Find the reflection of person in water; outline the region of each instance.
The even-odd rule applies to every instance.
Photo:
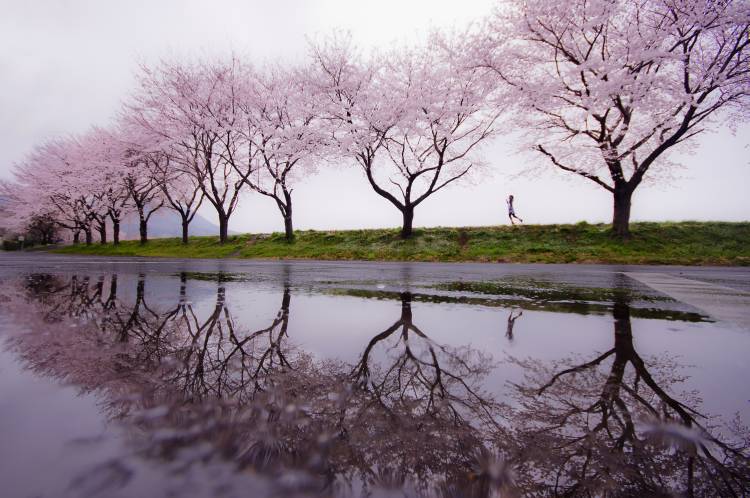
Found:
[[[515,322],[524,312],[520,309],[512,309],[508,317],[507,321],[506,336],[509,341],[513,341],[513,330]],[[519,314],[515,315],[515,313],[517,310]]]

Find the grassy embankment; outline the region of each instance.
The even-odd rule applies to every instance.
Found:
[[[413,238],[405,241],[400,239],[396,229],[334,231],[298,231],[294,243],[287,243],[281,233],[266,235],[240,235],[231,237],[227,244],[219,245],[217,237],[194,237],[186,247],[177,238],[153,239],[143,246],[134,241],[126,241],[115,247],[111,244],[78,245],[55,249],[57,253],[121,256],[138,256],[208,258],[300,258],[344,260],[471,261],[500,262],[673,264],[750,265],[750,223],[696,222],[673,223],[632,223],[633,239],[623,242],[612,238],[608,226],[600,224],[499,226],[495,227],[441,228],[417,229]]]

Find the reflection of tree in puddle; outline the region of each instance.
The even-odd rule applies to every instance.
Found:
[[[468,481],[468,475],[484,476],[484,470],[477,468],[477,453],[489,447],[491,436],[498,427],[496,418],[500,405],[480,389],[480,383],[493,367],[489,356],[467,347],[453,348],[436,343],[415,324],[411,304],[411,295],[405,291],[401,296],[401,313],[399,319],[369,341],[351,373],[355,386],[344,419],[344,433],[348,444],[357,449],[369,469],[387,469],[390,476],[398,476],[402,482],[410,477],[422,481],[441,476],[449,490],[463,489],[467,494],[487,492],[487,480]],[[387,357],[377,362],[374,358],[379,347]],[[497,484],[508,477],[497,475]]]
[[[46,274],[35,274],[27,277],[24,282],[24,289],[28,297],[35,300],[44,305],[44,319],[50,322],[55,322],[63,317],[86,318],[91,312],[94,316],[102,309],[116,300],[117,277],[113,276],[111,282],[114,290],[110,289],[110,295],[105,302],[103,297],[105,284],[105,279],[102,275],[92,286],[89,276],[79,278],[76,274],[67,280],[57,276]]]
[[[682,402],[669,391],[686,378],[680,376],[676,363],[668,358],[642,358],[635,348],[627,302],[615,302],[614,307],[614,346],[587,362],[572,358],[550,364],[533,359],[512,361],[526,371],[526,380],[516,387],[517,409],[512,412],[510,437],[513,459],[519,466],[519,486],[530,494],[561,496],[600,496],[604,495],[645,496],[744,496],[749,490],[747,428],[743,437],[738,435],[735,445],[722,441],[715,434],[721,431],[692,407],[701,404],[696,393],[685,393]]]
[[[490,356],[469,348],[450,348],[432,341],[413,321],[410,293],[401,293],[401,317],[388,328],[370,340],[353,372],[352,376],[362,388],[370,391],[378,402],[388,410],[393,403],[408,404],[410,415],[433,413],[446,409],[457,424],[462,420],[461,411],[468,410],[475,415],[486,415],[491,408],[477,386],[477,381],[486,376],[493,367]],[[374,376],[372,371],[373,351],[380,343],[388,349],[389,357],[385,365],[381,365]]]
[[[178,333],[171,338],[169,356],[177,361],[178,367],[172,370],[171,383],[181,386],[186,396],[202,398],[206,396],[246,396],[265,389],[265,383],[278,371],[293,367],[286,357],[285,345],[289,317],[290,293],[288,286],[284,288],[281,306],[276,316],[268,326],[252,332],[238,331],[227,305],[225,286],[220,283],[217,288],[215,306],[206,319],[199,319],[190,305],[181,305],[168,316],[174,321],[173,326]]]
[[[81,294],[96,295],[96,290],[80,285],[75,293],[68,292],[72,284],[55,277],[37,276],[40,301],[17,301],[9,309],[34,332],[15,337],[14,347],[35,371],[62,379],[87,391],[95,391],[103,398],[104,407],[111,417],[126,421],[140,435],[134,442],[140,455],[156,457],[188,468],[192,462],[202,464],[213,458],[234,461],[239,468],[253,467],[275,473],[301,466],[295,459],[304,454],[301,440],[314,446],[322,435],[309,425],[301,403],[292,404],[295,392],[327,400],[327,393],[316,392],[339,384],[317,376],[309,359],[300,353],[288,359],[292,349],[286,342],[291,293],[284,287],[279,311],[267,327],[254,331],[238,331],[227,305],[225,285],[217,284],[215,305],[206,316],[200,316],[186,299],[185,278],[181,278],[179,304],[161,315],[145,304],[145,277],[139,275],[132,306],[118,300],[114,306],[102,307],[93,299],[82,299]],[[46,310],[58,310],[67,299],[77,305],[68,317],[79,317],[78,302],[89,301],[92,320],[86,323],[61,319],[68,310],[55,312],[58,320],[45,323]]]
[[[614,347],[588,361],[565,360],[551,364],[533,360],[511,360],[526,371],[526,381],[514,387],[515,405],[507,407],[479,387],[493,367],[491,357],[471,348],[445,346],[431,339],[414,318],[411,293],[400,293],[400,314],[395,322],[368,340],[356,364],[316,360],[290,343],[288,330],[292,301],[289,286],[282,288],[280,306],[262,329],[248,330],[235,322],[226,301],[227,284],[217,280],[215,305],[202,317],[187,299],[186,274],[181,274],[178,305],[162,313],[145,304],[146,276],[138,276],[132,305],[118,298],[116,277],[95,281],[38,276],[26,282],[24,296],[7,306],[17,315],[41,322],[15,340],[16,350],[40,373],[61,378],[103,397],[108,413],[134,429],[137,454],[176,464],[184,472],[213,459],[228,461],[241,470],[250,469],[270,478],[287,493],[332,495],[389,488],[413,494],[455,496],[508,496],[513,474],[518,491],[537,496],[649,495],[676,492],[699,496],[740,496],[748,492],[747,438],[739,449],[715,435],[720,432],[694,410],[700,402],[695,396],[669,394],[681,379],[670,360],[643,359],[634,348],[628,303],[614,302]],[[71,329],[66,316],[90,321]],[[510,312],[508,330],[519,315]],[[671,449],[662,444],[671,437]]]
[[[441,489],[453,496],[459,488],[468,496],[488,496],[489,482],[486,475],[491,469],[496,483],[506,476],[485,450],[492,433],[468,422],[476,420],[494,424],[493,412],[498,406],[475,387],[489,369],[486,359],[470,349],[450,349],[429,339],[414,323],[408,294],[404,294],[399,321],[368,343],[357,366],[331,361],[317,361],[292,346],[287,338],[292,292],[285,286],[279,310],[266,327],[251,332],[237,327],[226,304],[224,284],[218,282],[215,307],[200,319],[185,298],[185,279],[181,279],[180,304],[161,315],[145,305],[145,278],[138,278],[134,303],[130,307],[119,301],[112,310],[93,305],[96,320],[71,332],[61,328],[22,336],[16,344],[23,357],[38,371],[103,394],[110,414],[139,428],[139,454],[187,465],[184,449],[202,448],[208,442],[211,456],[230,460],[240,469],[251,468],[276,477],[296,475],[294,489],[346,494],[346,489],[407,488],[429,494]],[[374,361],[374,351],[387,343],[390,359],[384,363]],[[35,316],[39,311],[26,307],[20,313]],[[197,463],[208,457],[198,451]],[[128,341],[122,341],[124,324]]]

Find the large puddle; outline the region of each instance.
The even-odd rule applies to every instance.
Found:
[[[31,269],[5,273],[0,291],[0,463],[3,496],[133,496],[743,496],[749,494],[750,333],[714,321],[698,310],[664,296],[615,271],[601,281],[553,281],[538,273],[452,279],[440,272],[412,274],[408,267],[357,274],[270,262],[268,272],[243,272],[105,267],[101,269]]]

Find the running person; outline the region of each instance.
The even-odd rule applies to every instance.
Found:
[[[520,222],[521,222],[522,224],[523,220],[517,216],[514,210],[513,204],[514,196],[511,194],[506,200],[506,202],[508,210],[508,216],[512,225],[515,225],[514,218]]]

